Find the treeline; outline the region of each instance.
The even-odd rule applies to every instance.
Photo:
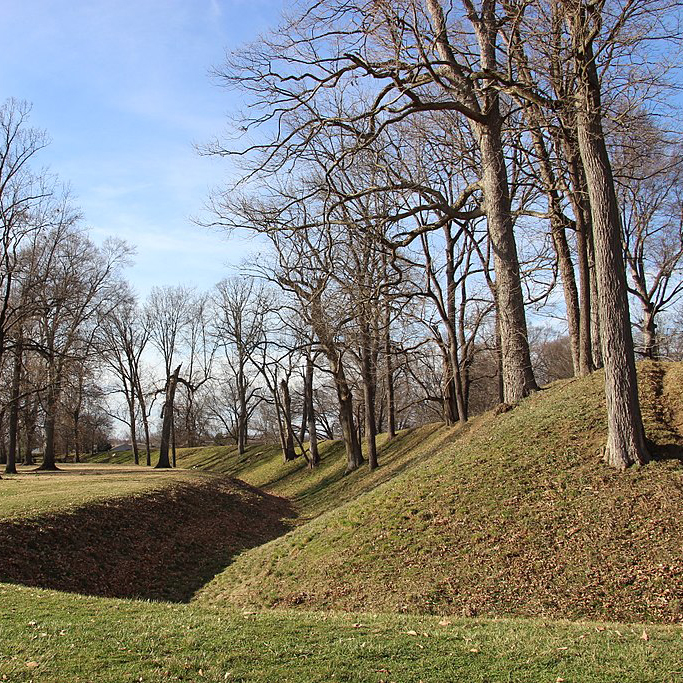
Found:
[[[3,251],[0,369],[4,378],[0,442],[10,469],[19,445],[29,457],[42,425],[45,442],[43,467],[54,467],[55,438],[65,454],[106,439],[116,423],[129,433],[136,461],[151,464],[151,446],[160,445],[159,467],[173,466],[176,446],[234,441],[242,453],[251,438],[278,438],[286,460],[303,455],[314,468],[319,438],[343,438],[348,470],[377,465],[376,434],[439,419],[453,425],[497,404],[510,407],[548,381],[604,369],[609,423],[605,459],[619,469],[649,459],[637,396],[635,357],[680,358],[681,257],[683,253],[683,152],[667,98],[675,88],[680,45],[677,3],[660,0],[626,3],[582,0],[349,2],[304,3],[276,29],[232,53],[215,74],[223,84],[243,92],[247,111],[234,122],[245,137],[206,145],[203,153],[234,157],[243,168],[239,181],[211,195],[209,224],[224,230],[252,233],[259,253],[235,276],[204,293],[180,286],[156,288],[140,303],[119,274],[130,250],[115,241],[96,249],[81,229],[78,216],[53,179],[28,169],[46,139],[26,125],[26,106],[10,100],[3,108],[2,189]]]
[[[243,92],[247,105],[234,124],[243,136],[206,145],[204,153],[232,157],[244,169],[240,182],[212,195],[213,224],[257,233],[271,248],[252,270],[280,287],[313,348],[326,359],[335,387],[350,470],[362,463],[353,399],[361,399],[368,456],[373,467],[378,378],[387,383],[389,423],[391,419],[394,336],[405,337],[407,350],[431,343],[444,367],[438,384],[447,423],[468,420],[473,367],[486,334],[495,338],[501,401],[512,405],[539,388],[532,361],[528,317],[557,303],[556,283],[564,303],[574,375],[584,375],[604,366],[608,417],[607,462],[620,469],[649,460],[637,394],[630,297],[637,303],[633,315],[640,352],[651,359],[661,356],[656,320],[681,294],[681,135],[672,129],[664,102],[676,83],[680,41],[678,4],[664,0],[625,3],[608,0],[513,0],[508,2],[423,0],[355,2],[324,0],[301,3],[276,29],[232,53],[215,73],[222,85]],[[361,379],[357,397],[349,379],[355,371]],[[429,343],[414,325],[430,331]]]

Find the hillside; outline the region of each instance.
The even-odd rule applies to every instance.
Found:
[[[273,492],[288,491],[303,515],[314,518],[268,544],[243,553],[195,597],[204,604],[232,604],[246,606],[300,606],[310,609],[425,612],[499,616],[508,615],[678,622],[683,616],[683,527],[679,524],[683,500],[683,471],[681,467],[682,365],[643,363],[640,367],[640,382],[647,432],[659,461],[622,473],[610,470],[601,462],[600,449],[605,440],[602,375],[560,382],[522,402],[514,411],[500,415],[487,414],[474,420],[465,431],[432,427],[409,434],[381,453],[382,466],[376,474],[357,473],[343,479],[337,472],[290,475],[285,471],[274,477],[275,463],[248,464],[234,473]]]
[[[8,478],[0,491],[0,580],[32,584],[40,589],[0,583],[0,679],[45,682],[146,680],[366,682],[528,681],[647,682],[678,680],[681,657],[680,627],[622,622],[681,622],[683,595],[680,511],[683,500],[683,365],[644,364],[639,369],[645,420],[657,462],[622,474],[605,467],[599,454],[605,436],[601,376],[559,382],[502,415],[487,414],[474,419],[465,429],[428,425],[381,443],[379,470],[344,475],[340,444],[325,443],[321,468],[309,472],[302,460],[284,464],[277,448],[254,445],[241,457],[231,448],[186,449],[179,453],[179,463],[196,471],[155,472],[135,467],[65,466],[65,472]],[[123,600],[47,591],[47,585],[81,593],[147,598]],[[557,617],[590,620],[574,624]],[[235,475],[259,488],[234,480]]]
[[[293,514],[288,502],[225,476],[201,476],[188,473],[166,473],[164,477],[152,476],[138,470],[128,472],[130,482],[139,484],[122,491],[112,490],[108,496],[98,487],[97,474],[90,469],[72,468],[72,473],[48,474],[50,481],[61,484],[61,490],[80,493],[76,483],[88,485],[99,494],[76,505],[66,503],[58,494],[52,506],[22,517],[5,515],[5,502],[16,503],[13,499],[0,496],[0,573],[0,581],[10,582],[93,595],[184,601],[227,564],[236,553],[284,533],[287,521]],[[46,475],[24,476],[23,498]],[[74,475],[80,471],[81,483]],[[22,484],[21,477],[13,483]],[[138,485],[148,483],[145,489]]]

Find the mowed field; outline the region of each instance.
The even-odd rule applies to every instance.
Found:
[[[683,503],[681,448],[683,365],[640,364],[640,384],[648,435],[656,462],[623,474],[610,471],[599,459],[605,428],[600,376],[557,383],[505,414],[479,416],[463,429],[429,425],[380,442],[380,469],[344,475],[341,444],[325,442],[321,467],[309,472],[302,459],[284,464],[276,447],[253,445],[240,457],[231,446],[179,450],[179,470],[165,473],[129,465],[125,454],[48,474],[25,473],[0,481],[0,578],[6,582],[0,586],[0,680],[31,681],[451,681],[683,681],[683,652],[680,508]]]
[[[0,485],[0,520],[31,517],[55,511],[64,511],[98,500],[114,498],[118,496],[129,496],[166,486],[172,481],[191,478],[193,474],[179,471],[171,472],[130,465],[108,465],[104,467],[97,463],[86,462],[77,464],[65,463],[59,465],[60,472],[37,472],[35,467],[18,466],[19,474],[4,477]]]

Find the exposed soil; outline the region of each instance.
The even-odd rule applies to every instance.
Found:
[[[0,581],[100,596],[152,599],[185,602],[240,551],[266,542],[282,534],[289,528],[287,520],[294,516],[291,505],[284,499],[265,493],[238,480],[225,477],[212,477],[205,480],[175,483],[163,489],[84,505],[72,511],[4,522],[0,527]]]

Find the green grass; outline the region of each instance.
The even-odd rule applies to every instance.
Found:
[[[238,455],[236,446],[211,446],[177,449],[177,463],[179,468],[225,474],[235,477],[269,492],[292,500],[299,511],[302,520],[310,519],[339,506],[418,465],[425,458],[439,453],[444,445],[461,434],[459,428],[446,429],[436,423],[415,429],[402,431],[390,442],[384,434],[378,437],[381,467],[370,474],[365,467],[348,475],[344,474],[346,462],[343,445],[340,441],[323,441],[319,445],[321,464],[311,471],[303,457],[284,463],[279,446],[268,444],[255,444],[248,447],[243,455]],[[89,457],[89,462],[128,464],[132,462],[132,453],[125,452],[112,455],[105,453]],[[151,462],[156,462],[156,453]]]
[[[406,434],[403,443],[405,454],[382,451],[383,467],[371,476],[361,473],[333,480],[322,490],[319,480],[300,477],[290,487],[304,514],[326,511],[286,535],[243,554],[196,597],[208,604],[230,603],[244,606],[373,611],[609,619],[628,621],[678,621],[683,619],[683,557],[683,528],[678,522],[683,504],[683,469],[679,460],[658,462],[621,473],[607,467],[599,457],[605,438],[604,397],[600,373],[586,379],[561,382],[533,396],[508,414],[477,417],[463,433],[443,428]],[[671,386],[652,363],[641,365],[641,387],[648,434],[659,446],[681,453],[681,437],[660,415],[671,411],[671,404],[661,405],[662,387]],[[287,490],[287,476],[266,488]],[[680,372],[680,365],[669,365],[667,372]]]
[[[79,682],[118,683],[127,681],[288,682],[326,683],[394,681],[404,683],[431,682],[496,683],[501,682],[660,683],[679,681],[683,675],[683,634],[680,627],[511,620],[453,619],[399,615],[350,615],[284,611],[249,613],[192,606],[95,598],[0,585],[0,680],[50,683]]]
[[[179,478],[192,478],[192,473],[162,471],[133,466],[119,467],[109,466],[105,468],[88,463],[78,464],[60,464],[59,472],[36,472],[35,468],[19,467],[19,475],[4,476],[0,484],[0,519],[34,517],[46,513],[58,512],[98,500],[135,494],[165,486]]]
[[[187,605],[96,598],[0,584],[0,681],[308,681],[326,683],[349,681],[578,682],[683,681],[683,632],[681,626],[637,623],[683,621],[683,531],[679,523],[683,497],[683,365],[643,364],[639,368],[644,419],[655,452],[666,459],[622,474],[605,467],[599,455],[606,436],[601,375],[557,383],[504,415],[481,415],[463,429],[429,425],[380,443],[380,469],[343,475],[344,459],[340,443],[325,442],[321,467],[309,472],[303,459],[283,464],[278,447],[254,444],[240,457],[233,446],[178,450],[180,467],[229,474],[293,501],[299,514],[298,526],[285,535],[241,553]],[[195,474],[124,467],[113,470],[93,463],[81,475],[70,469],[57,475],[26,475],[0,482],[0,519],[57,511],[100,498],[132,494]],[[126,466],[131,454],[117,454],[112,460]]]

